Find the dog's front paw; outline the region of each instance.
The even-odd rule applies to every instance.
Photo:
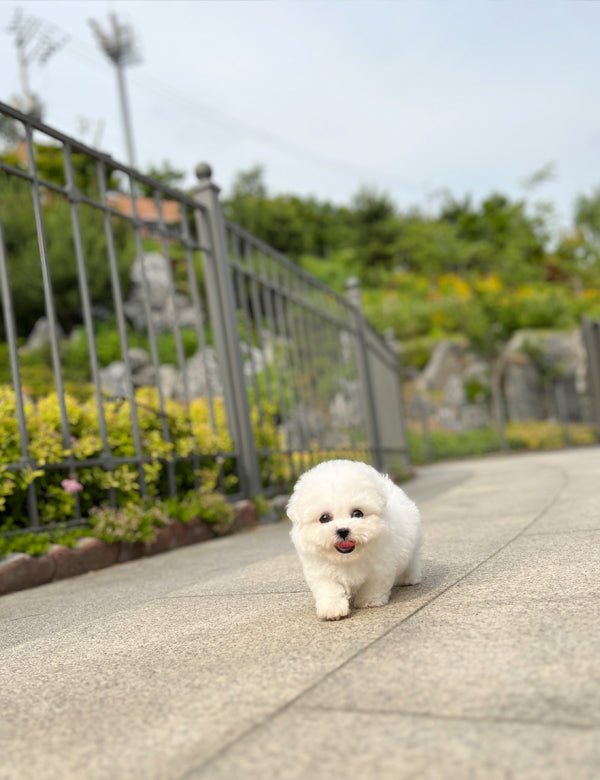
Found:
[[[386,593],[386,594],[374,596],[356,597],[353,604],[358,608],[371,608],[383,606],[387,604],[390,597],[390,593]]]
[[[317,615],[320,620],[338,620],[347,616],[350,612],[350,605],[348,599],[344,598],[333,601],[322,602],[317,604]]]

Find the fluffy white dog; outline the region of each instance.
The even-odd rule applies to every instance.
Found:
[[[406,494],[387,477],[367,464],[345,460],[333,460],[320,464],[303,474],[297,482],[287,506],[287,514],[293,524],[291,537],[300,558],[306,580],[314,596],[318,618],[336,620],[349,615],[351,603],[358,608],[375,607],[387,604],[394,584],[413,585],[421,581],[421,527],[419,511]]]

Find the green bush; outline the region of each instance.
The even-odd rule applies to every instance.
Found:
[[[458,432],[438,430],[431,430],[429,434],[431,447],[428,453],[425,438],[420,430],[409,428],[408,432],[409,454],[412,462],[416,465],[426,463],[430,457],[435,461],[453,458],[476,456],[500,451],[502,447],[502,440],[497,432],[489,428]]]
[[[76,546],[79,539],[90,534],[90,530],[81,528],[67,530],[58,528],[48,532],[15,534],[7,537],[0,536],[0,558],[10,553],[19,552],[34,556],[40,556],[46,554],[52,544],[58,544],[72,548]]]
[[[125,542],[123,543],[149,542],[154,538],[157,528],[168,524],[169,518],[158,504],[143,505],[130,502],[124,506],[116,509],[106,506],[92,508],[90,512],[90,523],[92,534],[103,541],[108,543]]]
[[[107,472],[98,465],[82,466],[77,471],[77,486],[71,493],[64,486],[68,468],[42,468],[64,462],[72,455],[75,459],[84,461],[102,456],[97,406],[93,399],[80,401],[68,393],[65,399],[71,438],[67,447],[63,440],[57,394],[53,393],[35,401],[27,400],[25,406],[29,443],[29,454],[36,464],[35,471],[28,467],[9,471],[5,465],[0,465],[0,530],[27,528],[26,493],[29,484],[33,483],[37,494],[41,524],[46,526],[62,522],[74,516],[76,499],[84,517],[107,500],[108,491],[112,491],[121,506],[140,502],[140,475],[135,464],[121,464]],[[137,391],[136,397],[143,455],[152,460],[143,466],[146,485],[151,496],[158,497],[166,492],[166,464],[175,456],[186,458],[194,454],[205,456],[231,451],[232,446],[227,427],[223,402],[216,398],[213,407],[215,428],[206,399],[196,399],[187,405],[167,398],[164,403],[170,442],[164,440],[163,421],[160,415],[156,390],[145,388]],[[131,404],[127,399],[104,401],[103,408],[111,453],[116,457],[132,457],[135,453],[131,420]],[[22,457],[13,389],[0,385],[0,464],[17,463]],[[183,492],[193,487],[194,475],[191,461],[176,464],[177,489]],[[222,475],[226,464],[210,459],[209,467],[229,490],[236,490],[237,476],[232,473]],[[273,428],[261,430],[262,437],[273,443]]]

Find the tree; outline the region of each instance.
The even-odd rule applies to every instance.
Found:
[[[341,233],[347,233],[345,216],[348,211],[319,201],[312,197],[304,198],[295,195],[281,194],[270,198],[264,180],[264,166],[257,165],[252,168],[238,173],[234,181],[231,196],[224,202],[225,213],[228,218],[284,254],[296,260],[303,254],[313,254],[319,257],[326,256],[331,247],[340,241]]]
[[[6,146],[13,147],[17,144],[20,138],[20,132],[19,134],[20,125],[10,117],[0,113],[0,140],[2,140]]]
[[[600,187],[590,196],[581,195],[576,201],[575,214],[575,222],[576,226],[582,229],[587,236],[588,240],[600,248]]]
[[[176,190],[180,184],[185,180],[185,171],[174,169],[168,160],[164,160],[159,167],[152,165],[145,171],[145,175]],[[155,192],[154,188],[142,182],[138,182],[137,186],[139,191],[142,196],[151,197],[155,197]]]
[[[525,278],[542,278],[546,236],[541,218],[527,216],[525,202],[520,201],[513,203],[503,194],[495,193],[484,200],[478,209],[473,206],[469,197],[460,202],[450,197],[442,207],[439,220],[454,226],[458,239],[468,244],[461,264],[464,270],[473,270],[482,273],[495,272],[508,281],[517,282]]]
[[[353,197],[350,208],[350,212],[355,231],[355,245],[359,262],[367,269],[371,269],[375,267],[391,269],[396,252],[396,243],[400,230],[400,224],[395,212],[395,207],[388,195],[368,187],[362,187]]]

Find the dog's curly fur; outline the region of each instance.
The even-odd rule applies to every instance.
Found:
[[[417,584],[421,579],[421,531],[420,514],[415,504],[390,479],[367,464],[345,460],[333,460],[322,463],[303,474],[296,484],[287,506],[288,517],[293,523],[291,537],[300,558],[306,580],[314,596],[318,617],[325,620],[336,620],[349,615],[351,605],[357,608],[375,607],[388,604],[392,586]]]

